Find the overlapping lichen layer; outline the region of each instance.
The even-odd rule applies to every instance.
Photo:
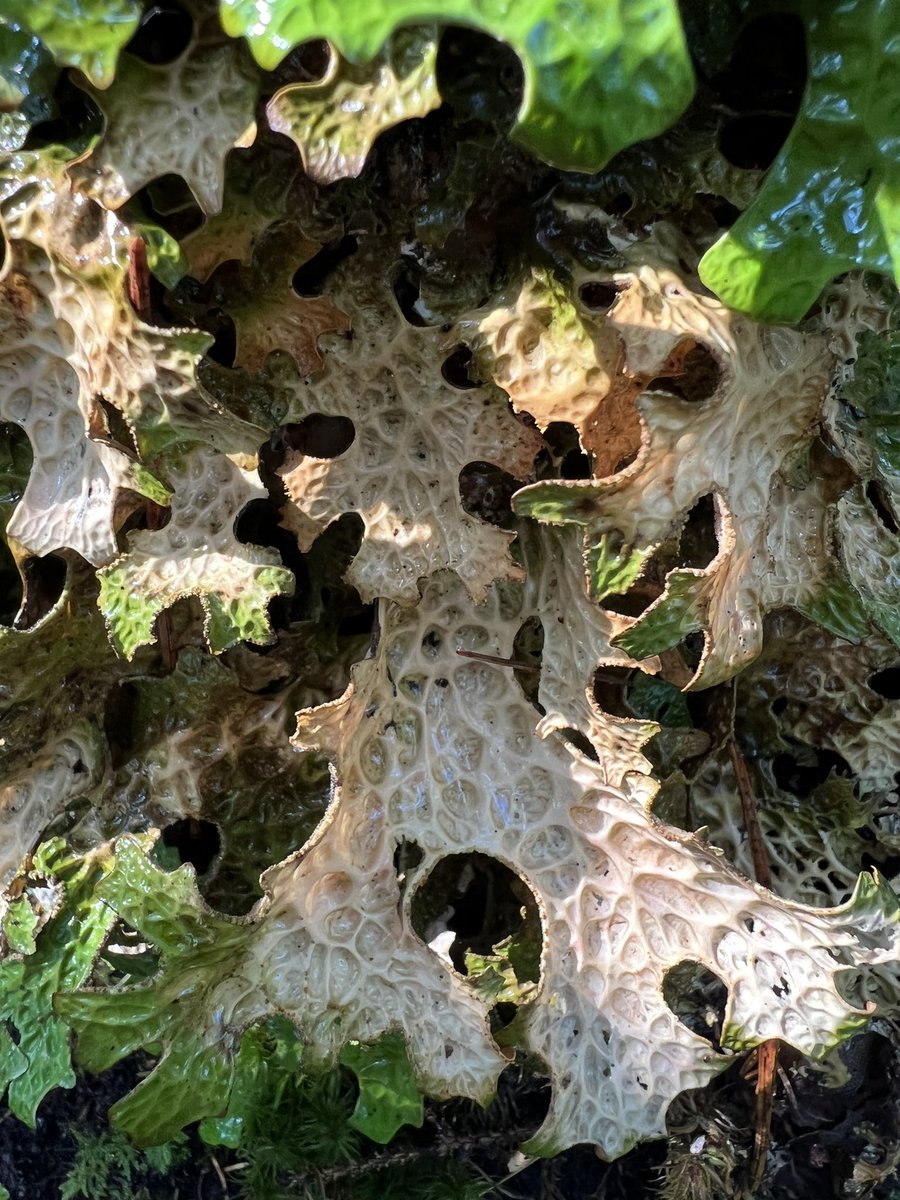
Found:
[[[663,1131],[672,1099],[711,1080],[741,1051],[775,1037],[817,1057],[867,1019],[866,998],[897,1004],[898,902],[871,864],[889,867],[897,844],[898,598],[897,310],[891,289],[874,275],[832,276],[855,266],[886,272],[896,257],[896,151],[884,134],[886,107],[860,77],[864,50],[888,79],[896,16],[876,0],[844,5],[859,33],[836,62],[837,24],[802,5],[811,78],[794,128],[766,180],[725,160],[721,112],[698,101],[680,125],[587,176],[623,147],[666,129],[689,101],[694,78],[675,4],[546,3],[364,6],[351,29],[334,6],[227,4],[192,3],[185,43],[153,61],[136,9],[96,3],[0,8],[3,268],[0,290],[2,609],[12,622],[0,630],[0,867],[3,877],[0,1078],[15,1114],[31,1123],[47,1090],[73,1083],[70,1034],[82,1065],[98,1071],[142,1046],[160,1061],[112,1115],[138,1142],[164,1141],[189,1121],[237,1112],[255,1024],[278,1013],[298,1028],[307,1062],[343,1060],[365,1081],[405,1080],[379,1136],[422,1111],[418,1094],[485,1100],[516,1053],[548,1075],[551,1108],[527,1151],[546,1155],[585,1141],[610,1158]],[[540,980],[503,979],[520,1012],[505,1027],[484,986],[464,973],[452,906],[436,904],[434,937],[415,915],[442,869],[475,856],[511,871],[533,900]],[[676,991],[693,967],[712,973],[728,993],[720,1029],[706,1037],[680,1019]],[[829,186],[815,151],[828,105],[854,175]],[[694,54],[712,81],[754,8],[746,5]],[[452,19],[504,38],[509,54],[441,24]],[[653,220],[654,180],[671,181],[664,220]],[[753,880],[762,838],[773,890]],[[83,97],[77,118],[58,109],[56,91]],[[797,220],[772,226],[794,193]]]

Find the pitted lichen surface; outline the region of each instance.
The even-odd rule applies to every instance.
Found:
[[[520,576],[507,548],[515,535],[490,526],[464,509],[460,495],[460,472],[474,460],[496,464],[517,479],[527,477],[542,442],[536,432],[516,422],[497,388],[456,388],[442,376],[442,361],[454,348],[453,338],[439,330],[410,327],[384,283],[389,267],[361,258],[338,284],[337,304],[350,315],[350,336],[330,339],[325,372],[309,381],[290,384],[289,401],[293,421],[317,414],[351,423],[352,444],[331,458],[293,451],[281,471],[290,501],[284,522],[297,536],[301,549],[308,549],[322,530],[344,513],[359,513],[365,528],[361,547],[346,577],[367,601],[380,596],[415,603],[417,579],[449,566],[455,569],[477,599],[493,579]]]
[[[45,1094],[98,1071],[139,1050],[155,1059],[110,1116],[139,1145],[164,1142],[198,1119],[202,1137],[242,1153],[253,1089],[269,1078],[272,1029],[291,1029],[279,1068],[360,1080],[353,1136],[388,1143],[433,1100],[489,1100],[539,1076],[548,1107],[515,1137],[529,1155],[551,1155],[586,1142],[608,1160],[665,1133],[679,1096],[698,1114],[737,1111],[749,1085],[729,1065],[774,1038],[796,1049],[781,1065],[789,1084],[874,1015],[890,1040],[900,998],[900,908],[890,885],[900,845],[900,344],[893,264],[898,256],[893,17],[881,0],[851,0],[837,18],[789,0],[808,73],[760,81],[762,114],[738,112],[749,32],[774,16],[763,0],[714,7],[628,0],[456,0],[439,10],[415,0],[341,5],[192,0],[181,14],[108,0],[0,2],[0,615],[0,1081],[13,1114],[34,1126]],[[787,136],[770,168],[734,130],[753,120],[778,121]],[[691,1012],[696,988],[723,991],[721,1012]]]
[[[168,958],[158,984],[113,996],[77,994],[62,1006],[82,1031],[85,1060],[99,1066],[100,1027],[142,1014],[124,1040],[105,1041],[104,1062],[114,1061],[126,1048],[162,1038],[167,1046],[159,1069],[121,1106],[123,1127],[136,1129],[142,1104],[166,1105],[176,1055],[197,1054],[226,1082],[236,1032],[271,1010],[291,1017],[316,1055],[334,1055],[350,1038],[369,1043],[394,1028],[402,1031],[418,1083],[431,1094],[488,1097],[505,1060],[489,1033],[485,1002],[411,927],[410,903],[430,872],[447,854],[481,852],[509,864],[536,894],[542,922],[541,984],[522,1024],[523,1045],[547,1063],[552,1087],[551,1111],[529,1148],[547,1154],[586,1140],[615,1157],[641,1138],[662,1134],[667,1106],[682,1089],[700,1086],[732,1060],[680,1022],[662,997],[665,974],[684,961],[701,963],[719,976],[730,991],[721,1043],[732,1050],[775,1036],[814,1056],[867,1017],[836,989],[836,976],[848,967],[887,962],[896,956],[896,903],[891,892],[863,879],[846,905],[824,911],[781,901],[730,869],[719,852],[652,819],[640,794],[608,785],[598,767],[553,736],[535,739],[533,709],[510,674],[493,663],[467,659],[459,651],[508,657],[522,611],[519,587],[497,584],[477,607],[458,578],[444,573],[428,583],[416,608],[382,604],[380,643],[374,655],[352,669],[350,686],[339,700],[300,712],[295,745],[324,750],[334,762],[337,785],[328,814],[305,848],[263,877],[267,898],[250,924],[229,926],[202,910],[180,879],[187,928],[199,923],[207,978],[199,984],[181,933],[163,936],[123,892],[104,891],[115,910],[150,936]],[[400,841],[416,843],[423,855],[402,896],[393,857]],[[194,998],[171,1026],[163,1016],[175,995]],[[123,871],[148,872],[136,848],[125,848]],[[193,1115],[204,1115],[209,1099],[198,1097]]]

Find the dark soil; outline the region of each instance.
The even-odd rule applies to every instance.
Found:
[[[684,1200],[726,1200],[743,1195],[753,1131],[754,1091],[740,1061],[710,1088],[677,1101],[670,1113],[670,1127],[682,1137],[641,1146],[612,1164],[600,1161],[590,1147],[577,1147],[551,1160],[536,1161],[510,1178],[509,1164],[518,1147],[542,1122],[549,1098],[547,1085],[513,1067],[504,1074],[496,1099],[486,1111],[464,1101],[429,1105],[422,1129],[402,1131],[387,1148],[374,1146],[351,1166],[326,1169],[312,1177],[282,1177],[280,1195],[345,1200],[356,1181],[384,1172],[386,1182],[393,1173],[445,1158],[469,1166],[476,1177],[503,1187],[486,1193],[514,1200],[647,1200],[659,1196],[667,1154],[688,1153],[688,1146],[703,1129],[722,1129],[735,1158],[733,1177],[726,1190],[706,1191],[695,1185]],[[900,1194],[900,1180],[892,1170],[900,1156],[900,1097],[897,1054],[889,1037],[871,1031],[855,1037],[841,1052],[848,1078],[840,1087],[824,1087],[821,1075],[783,1049],[775,1102],[768,1166],[757,1195],[764,1200],[891,1200]],[[0,1116],[0,1180],[14,1200],[56,1200],[75,1160],[77,1144],[72,1131],[101,1133],[108,1129],[107,1108],[137,1083],[149,1060],[136,1057],[97,1077],[81,1077],[72,1091],[56,1090],[43,1103],[33,1132],[5,1111]],[[238,1158],[227,1149],[207,1147],[190,1129],[186,1161],[167,1176],[134,1174],[131,1191],[123,1185],[120,1200],[238,1200],[242,1195]]]

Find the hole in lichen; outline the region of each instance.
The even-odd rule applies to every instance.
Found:
[[[627,284],[610,281],[590,281],[581,285],[578,290],[579,298],[586,308],[592,311],[606,311],[612,307]]]
[[[337,624],[337,633],[339,637],[356,637],[373,634],[376,628],[378,606],[376,601],[364,605],[360,602],[355,610],[348,609]]]
[[[413,840],[401,839],[394,851],[393,864],[401,894],[405,893],[412,874],[421,863],[424,857],[424,853],[419,845]]]
[[[97,981],[106,986],[113,984],[120,986],[141,983],[153,977],[159,969],[161,958],[160,954],[136,928],[121,919],[117,919],[111,930],[102,950],[100,963],[95,968]]]
[[[805,799],[833,774],[847,778],[853,777],[849,765],[842,756],[826,748],[816,748],[796,743],[791,750],[779,753],[771,760],[772,777],[779,788],[801,799]]]
[[[236,917],[248,913],[261,896],[260,874],[273,865],[281,862],[306,842],[324,817],[332,790],[328,762],[323,755],[309,754],[299,759],[274,747],[249,741],[209,765],[201,778],[202,798],[209,813],[214,813],[222,839],[222,849],[200,883],[201,893],[212,907]]]
[[[177,853],[180,862],[192,865],[198,875],[206,874],[221,849],[221,839],[217,826],[209,821],[192,817],[177,820],[163,829],[161,839],[164,846],[173,850]]]
[[[708,347],[699,342],[685,355],[678,378],[680,392],[684,399],[692,403],[698,403],[709,399],[719,386],[722,374],[720,365]]]
[[[346,579],[346,574],[361,545],[365,527],[358,513],[346,513],[327,527],[303,556],[308,583],[298,589],[298,617],[336,624],[337,636],[357,637],[372,634],[375,628],[377,607],[375,602],[364,604],[358,592]]]
[[[471,351],[467,346],[461,345],[453,350],[443,362],[441,369],[442,377],[452,386],[461,390],[469,390],[483,385],[482,381],[472,376],[473,356]]]
[[[646,386],[646,391],[659,393],[692,403],[700,403],[710,398],[716,390],[721,379],[721,368],[711,352],[705,345],[697,344],[687,352],[677,373],[670,376],[660,376],[650,381]]]
[[[209,330],[213,336],[213,342],[208,348],[206,353],[208,358],[222,366],[229,368],[233,366],[237,350],[237,338],[234,320],[224,312],[216,311],[213,316]]]
[[[718,542],[716,534],[716,521],[715,498],[711,493],[699,498],[689,512],[680,537],[678,555],[680,565],[687,568],[703,569],[708,566],[718,552]]]
[[[271,500],[259,498],[248,503],[237,517],[234,526],[235,539],[242,544],[267,547],[277,551],[281,559],[281,564],[291,570],[297,582],[292,595],[278,594],[269,601],[268,612],[275,629],[286,629],[291,620],[300,618],[309,580],[306,560],[299,549],[296,537],[282,525],[280,506]]]
[[[323,39],[312,39],[298,45],[284,58],[274,74],[273,83],[277,88],[289,83],[301,82],[305,83],[322,82],[330,69],[332,52],[328,42]]]
[[[349,234],[340,239],[327,243],[294,273],[292,281],[293,290],[301,297],[310,298],[321,296],[324,290],[325,282],[341,262],[355,253],[358,247],[358,240]]]
[[[558,463],[558,472],[561,478],[570,479],[587,479],[591,477],[591,461],[581,447],[578,430],[572,423],[556,421],[549,424],[544,432],[544,438],[552,456]]]
[[[794,117],[765,113],[758,113],[734,118],[726,123],[720,134],[719,147],[726,160],[734,166],[744,169],[757,169],[764,170],[772,164],[790,132]]]
[[[591,478],[592,472],[590,457],[579,448],[568,452],[560,463],[559,474],[562,479],[584,480]]]
[[[135,34],[126,46],[125,51],[151,65],[164,65],[175,61],[187,48],[193,36],[193,21],[188,12],[173,0],[163,0],[146,9]]]
[[[788,698],[785,696],[779,696],[774,699],[769,707],[774,717],[779,717],[784,713],[788,705]]]
[[[870,480],[866,487],[866,496],[874,508],[881,522],[895,536],[900,530],[887,494],[881,484],[875,480]]]
[[[632,196],[625,192],[620,192],[604,203],[604,208],[607,214],[615,216],[625,216],[634,207],[634,200]]]
[[[496,465],[485,462],[474,462],[466,465],[459,473],[459,491],[461,504],[466,512],[489,524],[504,528],[511,528],[514,522],[511,504],[511,498],[520,485],[513,477]]]
[[[538,701],[544,639],[544,630],[541,620],[536,616],[530,616],[520,627],[514,639],[512,649],[512,660],[527,669],[514,669],[514,676],[526,699],[543,715],[544,710]]]
[[[136,738],[135,721],[140,695],[136,685],[128,681],[123,681],[109,691],[106,698],[103,717],[103,726],[110,752],[110,764],[114,772],[128,762],[139,746],[140,740]]]
[[[343,416],[330,416],[320,413],[312,413],[299,423],[282,426],[279,431],[284,448],[313,458],[330,459],[338,457],[349,449],[356,437],[356,431],[352,420]]]
[[[98,401],[99,406],[104,416],[110,440],[118,447],[125,449],[129,453],[137,456],[137,448],[133,433],[121,411],[101,396]]]
[[[728,999],[728,988],[717,975],[701,964],[691,960],[684,960],[666,972],[663,982],[663,999],[678,1020],[694,1033],[710,1042],[717,1051],[722,1049],[720,1042]]]
[[[454,966],[461,974],[468,974],[466,954],[491,955],[496,946],[511,936],[514,941],[507,956],[520,983],[539,980],[541,928],[537,905],[531,890],[516,873],[497,859],[478,853],[450,855],[440,860],[416,889],[412,899],[411,920],[415,931],[427,944],[450,930],[455,936],[448,953]]]
[[[404,259],[395,271],[392,283],[395,298],[402,315],[409,324],[416,327],[423,327],[429,324],[420,302],[420,272],[416,265],[408,259]]]
[[[790,985],[783,974],[777,983],[771,989],[774,995],[780,999],[785,999],[789,997],[791,992]]]
[[[631,668],[603,665],[595,671],[593,683],[593,694],[595,702],[604,713],[625,718],[633,718],[634,712],[626,700],[627,686],[634,673]]]
[[[699,193],[697,198],[708,205],[712,216],[718,226],[724,229],[730,228],[741,215],[741,209],[720,195]]]
[[[567,727],[556,730],[561,739],[584,756],[594,761],[598,760],[597,751],[586,735],[576,729]]]
[[[883,698],[890,700],[900,699],[900,665],[883,669],[870,675],[868,681],[869,687]]]
[[[678,645],[677,649],[686,665],[693,672],[697,672],[701,663],[705,648],[705,637],[700,631],[686,635]]]
[[[445,29],[440,41],[436,65],[436,73],[439,92],[445,103],[451,108],[458,123],[475,120],[478,124],[488,121],[501,127],[512,123],[521,106],[524,86],[524,73],[521,60],[511,47],[477,30],[452,25]]]
[[[35,150],[51,145],[84,146],[90,137],[100,133],[103,125],[103,117],[99,107],[87,93],[73,84],[68,71],[63,71],[52,93],[52,111],[56,115],[45,121],[39,121],[31,127],[24,145],[24,150]]]
[[[204,214],[184,179],[180,175],[168,174],[154,180],[136,194],[132,202],[135,207],[139,207],[155,222],[173,237],[179,240],[200,227],[205,219]]]
[[[63,558],[53,553],[44,556],[27,558],[22,565],[22,574],[24,594],[22,604],[14,622],[14,628],[21,630],[30,629],[52,610],[62,594],[66,584],[67,564]]]

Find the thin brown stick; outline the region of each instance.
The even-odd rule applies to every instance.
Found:
[[[753,794],[746,763],[736,742],[731,738],[728,746],[742,808],[744,824],[748,837],[755,875],[758,882],[770,890],[772,886],[772,875],[768,853],[759,823],[757,807]]]
[[[145,241],[139,236],[135,236],[131,241],[129,247],[129,262],[127,276],[127,289],[128,297],[137,315],[144,321],[149,321],[151,311],[150,278]]]
[[[760,1044],[757,1050],[757,1074],[755,1094],[755,1120],[753,1154],[751,1159],[750,1190],[755,1191],[762,1181],[766,1163],[772,1123],[775,1080],[778,1065],[779,1045],[777,1039],[770,1039]]]
[[[770,1142],[776,1076],[778,1067],[779,1043],[776,1038],[761,1042],[756,1051],[756,1068],[754,1141],[750,1167],[750,1192],[756,1191],[762,1181]],[[748,837],[755,876],[758,882],[768,888],[772,888],[772,876],[769,856],[759,822],[757,807],[746,763],[736,742],[732,737],[727,744],[741,802],[744,824]]]
[[[457,649],[456,654],[461,657],[482,661],[494,665],[532,673],[540,673],[539,667],[503,657],[485,654],[465,649]]]

